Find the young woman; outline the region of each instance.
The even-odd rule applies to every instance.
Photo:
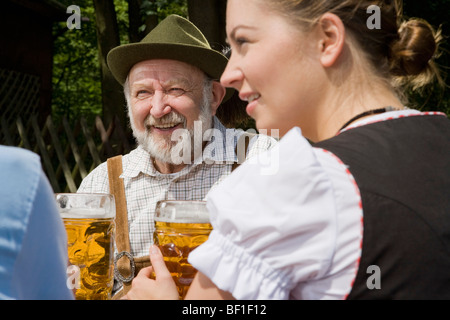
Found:
[[[208,204],[214,229],[207,242],[191,253],[189,260],[199,271],[186,298],[293,299],[450,299],[450,122],[444,113],[409,110],[402,91],[407,84],[417,88],[439,77],[432,60],[437,50],[439,36],[426,21],[416,19],[402,21],[400,1],[318,0],[229,0],[227,7],[227,35],[233,52],[221,80],[223,85],[237,89],[241,99],[247,101],[247,113],[255,119],[258,129],[279,129],[282,139],[273,151],[279,153],[279,171],[272,175],[261,175],[257,165],[244,164],[209,195]],[[129,297],[173,298],[173,285],[157,249],[152,247],[150,255],[157,275],[157,281],[148,280],[144,273],[137,277]],[[162,284],[167,290],[154,290]]]

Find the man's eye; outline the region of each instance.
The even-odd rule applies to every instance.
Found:
[[[172,95],[173,96],[177,96],[175,97],[183,95],[186,91],[184,89],[180,88],[172,88],[168,90],[168,94]]]
[[[141,90],[137,91],[135,96],[139,99],[143,99],[148,97],[152,95],[152,93],[150,91],[146,90]]]

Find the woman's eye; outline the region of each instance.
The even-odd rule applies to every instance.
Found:
[[[248,39],[242,38],[238,38],[237,37],[236,42],[239,46],[241,46],[249,41],[246,40]]]
[[[251,42],[250,41],[246,36],[236,36],[234,39],[234,41],[235,45],[239,48]]]

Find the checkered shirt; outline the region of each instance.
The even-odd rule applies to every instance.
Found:
[[[226,129],[215,116],[214,119],[214,128],[220,131],[223,139],[214,138],[206,145],[202,155],[202,161],[194,160],[194,163],[187,166],[179,172],[171,174],[162,174],[155,169],[149,153],[139,146],[128,154],[123,156],[123,177],[127,202],[129,234],[131,253],[134,257],[148,256],[149,247],[153,243],[154,221],[154,214],[156,203],[160,200],[205,200],[209,190],[215,186],[231,173],[233,163],[237,161],[236,150],[237,139],[245,131],[233,129]],[[78,190],[81,193],[109,193],[109,184],[106,161],[92,171],[82,182]],[[264,135],[259,135],[251,140],[246,155],[246,159],[270,148],[275,144],[276,140]]]

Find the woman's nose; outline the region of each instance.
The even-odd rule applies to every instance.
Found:
[[[234,66],[232,58],[231,58],[228,63],[221,77],[220,81],[223,86],[233,88],[239,91],[242,81],[244,77],[242,71]]]
[[[168,114],[172,111],[172,109],[167,103],[166,95],[165,93],[160,91],[156,91],[153,96],[151,100],[151,106],[150,113],[153,117],[158,118],[160,118]]]

